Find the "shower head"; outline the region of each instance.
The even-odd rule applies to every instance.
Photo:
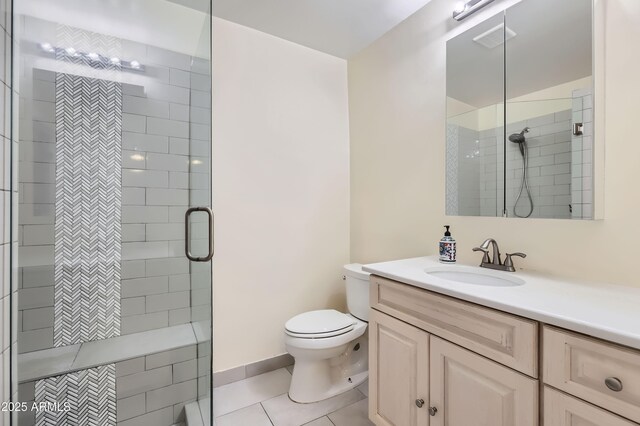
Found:
[[[520,133],[516,133],[512,134],[508,137],[509,141],[510,141],[514,143],[521,143],[525,142],[526,138],[525,138],[524,134],[529,132],[530,128],[529,127],[525,127]]]

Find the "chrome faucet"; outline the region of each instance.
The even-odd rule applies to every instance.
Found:
[[[513,265],[512,256],[516,256],[525,258],[526,254],[518,252],[514,253],[507,253],[503,264],[498,244],[493,238],[488,238],[478,247],[473,248],[473,251],[479,251],[483,252],[483,257],[480,266],[481,267],[511,272],[515,272],[515,269]],[[489,256],[489,247],[492,246],[492,257]]]

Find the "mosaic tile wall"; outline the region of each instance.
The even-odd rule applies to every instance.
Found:
[[[115,363],[35,381],[34,402],[39,406],[47,405],[54,408],[35,411],[35,425],[40,426],[57,426],[62,425],[85,426],[116,426],[116,384]]]
[[[19,400],[26,402],[30,407],[32,403],[49,399],[55,402],[56,398],[51,399],[54,392],[59,392],[61,396],[57,401],[67,401],[65,395],[73,394],[74,390],[94,392],[99,388],[105,395],[99,399],[100,403],[88,408],[97,417],[109,421],[104,423],[94,423],[98,426],[164,426],[181,425],[184,421],[184,405],[197,400],[196,382],[199,374],[199,361],[195,359],[199,349],[194,345],[157,353],[103,366],[99,370],[91,369],[52,378],[24,383],[20,385]],[[82,413],[71,407],[77,422],[67,421],[51,412],[49,417],[31,410],[20,414],[19,426],[48,425],[47,419],[59,419],[58,425],[92,425],[88,413]],[[78,399],[72,397],[68,400],[74,402]],[[102,386],[102,381],[108,383],[107,387]]]

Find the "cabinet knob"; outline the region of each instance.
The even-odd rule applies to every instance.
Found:
[[[416,399],[415,403],[418,408],[422,408],[424,404],[425,401],[422,399]]]
[[[616,392],[620,392],[623,388],[623,384],[622,384],[621,380],[615,377],[609,377],[605,379],[605,385],[611,390]]]
[[[429,411],[430,416],[434,416],[436,415],[438,411],[436,407],[431,407],[430,406]]]

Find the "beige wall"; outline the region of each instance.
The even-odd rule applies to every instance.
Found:
[[[605,69],[606,101],[596,114],[604,114],[606,151],[604,182],[604,221],[590,221],[449,217],[444,215],[445,125],[445,41],[514,1],[497,2],[491,8],[458,24],[450,18],[453,0],[434,0],[349,62],[350,131],[351,135],[351,261],[369,262],[435,254],[444,224],[450,224],[459,247],[459,259],[463,262],[478,263],[480,258],[470,250],[488,236],[498,239],[503,251],[525,251],[529,256],[524,260],[518,259],[518,265],[559,275],[613,283],[640,285],[635,270],[640,232],[638,221],[640,209],[638,162],[640,158],[637,123],[640,116],[640,80],[638,73],[640,58],[629,53],[629,46],[640,46],[640,3],[636,0],[597,0],[605,11],[597,16],[605,22],[604,60],[597,59],[596,70]]]
[[[220,371],[284,353],[283,334],[285,320],[300,312],[328,307],[345,308],[341,265],[349,262],[349,149],[347,71],[346,61],[219,19],[214,19],[213,30],[213,118],[213,204],[216,215],[216,253],[214,267],[214,328],[215,344],[214,369]]]

